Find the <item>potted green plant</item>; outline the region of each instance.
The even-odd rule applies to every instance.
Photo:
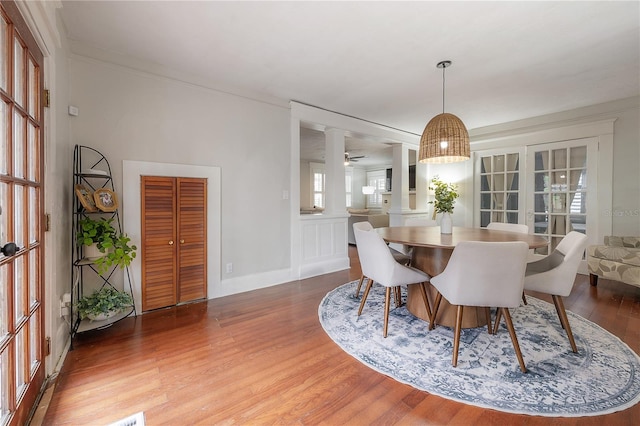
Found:
[[[92,321],[97,320],[105,320],[115,315],[123,310],[132,306],[133,302],[132,296],[125,292],[119,291],[109,285],[105,285],[100,289],[94,291],[91,295],[80,298],[76,305],[76,310],[81,320],[87,318]]]
[[[118,233],[112,225],[113,218],[109,219],[102,218],[95,220],[89,217],[79,220],[80,230],[77,236],[77,243],[88,247],[95,246],[98,252],[94,255],[86,254],[85,257],[94,261],[100,274],[106,272],[111,266],[116,265],[122,269],[130,265],[132,260],[136,257],[137,246],[130,244],[131,240],[126,234]],[[91,250],[85,249],[86,252]]]
[[[437,213],[443,213],[440,226],[441,226],[441,232],[445,234],[450,234],[452,231],[452,222],[451,215],[453,212],[455,201],[459,196],[457,185],[441,181],[437,175],[432,178],[429,189],[434,191],[435,199],[428,202],[434,205],[433,219],[435,219]]]
[[[103,243],[108,243],[112,240],[112,236],[116,234],[116,230],[111,223],[113,221],[102,218],[95,220],[89,217],[81,219],[78,223],[79,225],[79,230],[77,234],[77,244],[80,246],[84,246],[84,257],[88,259],[95,259],[102,256],[106,249],[103,247]]]

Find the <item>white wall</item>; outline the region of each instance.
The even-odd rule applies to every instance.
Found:
[[[614,235],[625,235],[640,236],[640,105],[640,101],[636,101],[635,107],[616,112],[618,118],[614,124],[613,186],[613,208],[611,212],[612,218]]]
[[[71,292],[71,253],[72,249],[71,238],[73,183],[72,169],[73,145],[69,129],[69,122],[67,114],[69,83],[65,48],[60,48],[55,51],[50,71],[54,79],[50,88],[52,92],[51,113],[53,128],[46,131],[51,136],[45,143],[45,212],[50,215],[50,231],[44,234],[46,243],[45,279],[47,310],[47,335],[52,337],[51,350],[52,354],[47,363],[47,372],[51,372],[58,361],[66,352],[67,344],[70,339],[68,321],[60,316],[59,303],[62,299],[63,294]]]
[[[83,57],[71,56],[69,60],[70,102],[79,108],[79,115],[71,119],[71,133],[76,143],[93,147],[103,153],[110,162],[117,192],[122,193],[122,161],[126,160],[199,166],[212,166],[221,168],[221,217],[210,219],[221,220],[221,264],[233,263],[233,273],[223,273],[223,281],[246,276],[250,280],[259,280],[259,274],[290,268],[290,226],[289,201],[283,199],[283,191],[289,189],[290,150],[289,108],[242,98]],[[239,292],[249,288],[251,283],[237,283]],[[264,281],[255,285],[274,284]],[[127,207],[123,205],[122,210],[125,216]]]

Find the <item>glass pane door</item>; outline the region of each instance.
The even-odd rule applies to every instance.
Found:
[[[480,172],[480,226],[485,227],[492,222],[516,223],[524,222],[520,211],[519,194],[521,186],[520,163],[520,155],[517,151],[513,153],[502,153],[491,155],[481,155],[477,167]]]
[[[26,27],[14,3],[2,2],[0,6],[0,247],[4,248],[0,256],[0,424],[24,424],[44,381],[43,318],[42,311],[43,289],[42,278],[43,264],[41,219],[43,215],[42,148],[42,56],[30,34],[24,32]]]
[[[544,254],[551,253],[565,235],[572,231],[595,235],[594,225],[588,216],[589,206],[595,208],[596,198],[595,188],[588,188],[588,182],[594,183],[595,167],[595,157],[597,153],[597,140],[593,138],[539,145],[528,147],[527,159],[528,163],[527,219],[535,234],[547,237],[549,244],[546,248],[537,249],[535,253]]]

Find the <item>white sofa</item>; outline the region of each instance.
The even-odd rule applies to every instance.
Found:
[[[353,229],[353,224],[359,222],[366,221],[370,222],[373,228],[385,227],[389,227],[389,218],[388,214],[384,213],[370,213],[363,210],[360,211],[356,210],[350,210],[350,216],[348,220],[348,243],[354,245],[356,244]]]

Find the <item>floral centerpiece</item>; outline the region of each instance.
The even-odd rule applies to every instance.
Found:
[[[433,219],[435,220],[437,213],[443,213],[443,216],[441,220],[441,232],[447,234],[451,233],[452,226],[451,217],[450,215],[453,213],[455,201],[459,196],[458,187],[454,184],[443,182],[437,175],[432,178],[429,190],[433,190],[436,198],[428,203],[434,205]]]

